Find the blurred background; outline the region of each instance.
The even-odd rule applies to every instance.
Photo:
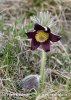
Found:
[[[49,11],[53,16],[57,15],[58,18],[60,23],[60,32],[57,34],[59,34],[63,37],[62,38],[60,42],[53,45],[52,48],[51,52],[47,53],[47,62],[46,66],[47,72],[46,78],[47,76],[47,80],[45,84],[45,88],[41,90],[44,91],[40,94],[44,95],[45,94],[46,96],[39,97],[37,100],[67,100],[71,100],[71,0],[0,0],[0,100],[36,100],[36,94],[31,94],[33,95],[28,94],[24,94],[24,91],[19,89],[18,85],[21,80],[26,76],[32,74],[39,74],[40,66],[41,54],[40,50],[35,50],[37,51],[33,52],[30,50],[30,42],[28,38],[26,36],[25,32],[30,30],[34,24],[30,21],[30,17],[34,15],[37,16],[42,10],[42,12],[46,12]],[[48,95],[52,94],[52,93],[53,91],[55,96],[56,95],[53,99],[52,95],[50,96]],[[62,94],[62,96],[56,94],[57,92]]]
[[[45,1],[41,0],[25,0],[27,1],[23,0],[0,0],[0,14],[2,18],[3,18],[5,22],[11,24],[18,18],[21,20],[21,17],[23,17],[23,19],[27,18],[28,19],[31,17],[29,16],[35,15],[41,11],[47,11],[47,10],[51,12],[55,15],[55,14],[59,16],[57,17],[59,17],[61,22],[65,28],[65,29],[67,32],[67,37],[70,33],[71,29],[71,24],[70,26],[71,22],[71,0],[43,0]],[[23,21],[24,24],[24,20]]]

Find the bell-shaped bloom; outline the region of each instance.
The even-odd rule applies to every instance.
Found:
[[[35,50],[36,49],[41,45],[42,49],[46,52],[50,51],[50,41],[55,42],[59,41],[61,38],[61,36],[57,35],[56,35],[53,33],[51,31],[49,27],[44,28],[44,27],[36,23],[34,27],[34,31],[28,32],[26,33],[28,37],[28,38],[32,39],[31,42],[31,50]]]

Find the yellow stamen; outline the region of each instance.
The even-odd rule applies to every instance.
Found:
[[[35,36],[36,41],[41,42],[45,42],[49,37],[49,33],[43,32],[45,31],[39,30],[41,31],[37,31],[37,34]]]

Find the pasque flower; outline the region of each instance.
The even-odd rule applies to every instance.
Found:
[[[28,38],[32,39],[31,42],[31,50],[35,50],[36,49],[40,46],[41,46],[43,50],[47,52],[50,51],[50,41],[55,42],[59,41],[61,38],[61,36],[53,34],[50,29],[51,28],[47,27],[46,28],[36,23],[34,26],[34,31],[31,31],[26,33],[28,37]]]

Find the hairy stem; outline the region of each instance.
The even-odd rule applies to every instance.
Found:
[[[44,70],[46,62],[46,54],[44,50],[42,50],[42,53],[41,62],[40,75],[40,87],[43,87],[45,78]]]

